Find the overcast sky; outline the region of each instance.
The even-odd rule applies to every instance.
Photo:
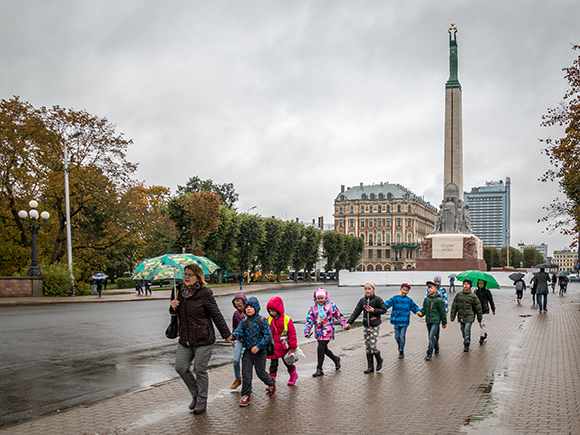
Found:
[[[510,176],[512,181],[512,218],[511,245],[548,242],[550,252],[568,246],[572,239],[545,231],[542,208],[561,194],[557,185],[537,181],[550,166],[538,138],[559,137],[563,131],[540,128],[541,116],[560,102],[567,87],[562,68],[570,66],[577,55],[570,46],[580,43],[580,3],[576,0],[397,1],[316,1],[68,0],[3,0],[0,4],[0,98],[8,99],[15,95],[37,107],[58,105],[108,118],[133,143],[127,157],[140,166],[135,177],[149,185],[164,185],[174,191],[194,175],[220,183],[232,182],[240,196],[237,209],[282,218],[310,222],[320,216],[331,224],[334,200],[341,187],[384,182],[400,183],[438,207],[443,195],[444,94],[449,72],[448,27],[453,22],[458,27],[459,78],[463,91],[464,190]]]

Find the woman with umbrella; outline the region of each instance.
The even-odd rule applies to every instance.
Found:
[[[193,399],[189,406],[195,414],[205,413],[208,393],[208,378],[207,367],[215,341],[214,323],[226,342],[231,341],[231,333],[216,302],[212,292],[206,285],[202,268],[196,264],[188,264],[183,271],[184,282],[179,284],[176,298],[171,300],[170,313],[179,315],[179,340],[176,355],[175,368],[191,393]],[[193,374],[190,368],[193,361]]]

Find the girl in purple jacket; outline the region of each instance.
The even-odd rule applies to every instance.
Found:
[[[335,369],[339,370],[341,366],[339,357],[334,355],[328,348],[329,341],[334,339],[335,332],[334,319],[337,319],[343,328],[346,326],[346,320],[339,310],[336,305],[329,300],[327,291],[323,288],[318,288],[314,294],[314,299],[315,303],[310,309],[307,316],[305,325],[304,334],[307,338],[312,335],[312,329],[314,326],[315,337],[318,341],[317,357],[318,361],[316,372],[311,376],[316,377],[324,375],[322,368],[325,356],[326,354],[335,364]]]
[[[232,321],[232,330],[235,331],[239,324],[245,317],[245,306],[247,301],[247,297],[243,292],[239,292],[233,297],[232,303],[235,308]],[[242,383],[240,365],[243,347],[242,341],[238,340],[235,343],[233,360],[232,361],[235,375],[235,379],[230,388],[235,389],[239,387]]]

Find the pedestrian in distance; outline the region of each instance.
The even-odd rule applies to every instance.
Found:
[[[240,291],[242,290],[243,286],[244,277],[242,273],[239,273],[237,278],[238,278],[239,283],[239,287]]]
[[[480,335],[479,344],[482,345],[487,337],[486,326],[490,313],[490,307],[494,316],[496,309],[493,296],[490,290],[486,288],[488,282],[480,279],[479,279],[477,284],[477,288],[474,293],[475,293],[479,300],[482,308],[482,318],[479,324],[480,326]]]
[[[521,300],[523,296],[523,292],[525,291],[526,287],[526,285],[523,279],[519,279],[513,284],[515,285],[517,304],[519,305],[521,304]]]
[[[150,285],[150,281],[148,280],[144,280],[144,293],[146,296],[148,292],[150,297],[152,294]]]
[[[344,328],[348,330],[361,313],[363,313],[363,329],[367,363],[367,367],[364,373],[367,374],[374,372],[374,359],[377,360],[376,371],[380,371],[382,367],[383,362],[378,345],[379,332],[381,321],[381,315],[386,314],[387,308],[381,298],[375,294],[376,289],[374,283],[369,282],[364,285],[364,296],[358,302]]]
[[[101,279],[98,279],[96,282],[97,290],[99,299],[102,296],[103,282]]]
[[[435,274],[433,281],[438,287],[438,293],[440,297],[443,301],[445,306],[445,313],[448,313],[449,311],[448,295],[445,289],[441,284],[441,275],[437,274],[436,276]],[[437,329],[437,342],[439,342],[440,336],[440,329]],[[425,297],[429,296],[428,295],[429,291],[428,288]]]
[[[569,281],[568,277],[563,275],[558,277],[559,285],[559,295],[562,296],[566,293],[568,281]]]
[[[247,297],[243,292],[239,292],[233,297],[232,303],[235,309],[232,319],[232,331],[236,330],[241,321],[245,320],[245,306],[247,301]],[[240,364],[243,351],[243,345],[242,341],[238,339],[239,340],[232,340],[234,349],[234,353],[232,362],[233,366],[235,379],[230,388],[235,389],[239,387],[242,383],[241,374],[241,368]]]
[[[447,323],[447,319],[444,302],[441,298],[438,291],[439,285],[431,281],[427,281],[426,284],[428,288],[428,294],[423,302],[423,306],[420,312],[419,316],[424,316],[425,318],[428,334],[429,342],[427,352],[425,359],[428,361],[432,360],[433,352],[437,355],[439,352],[439,345],[438,332],[441,324],[443,328],[446,328]]]
[[[533,302],[532,306],[533,308],[536,304],[537,290],[537,282],[534,275],[531,280],[530,283],[530,289],[532,298],[532,302]]]
[[[455,277],[453,276],[452,275],[449,279],[449,284],[450,282],[449,288],[450,292],[455,293]]]
[[[335,329],[334,320],[337,319],[343,328],[346,326],[346,321],[336,305],[330,301],[326,290],[321,287],[314,292],[314,303],[309,310],[306,319],[304,331],[304,335],[309,338],[314,331],[315,337],[318,341],[317,354],[317,368],[315,372],[312,376],[317,377],[324,375],[323,366],[325,355],[329,357],[335,364],[335,370],[340,370],[341,366],[341,362],[340,357],[334,355],[330,349],[328,349],[328,345],[335,335]]]
[[[269,375],[276,380],[280,358],[289,372],[289,380],[287,384],[289,386],[295,385],[298,378],[297,370],[294,364],[289,364],[286,360],[285,356],[289,353],[295,353],[298,346],[297,341],[296,329],[290,316],[286,315],[282,298],[275,296],[268,301],[267,308],[269,314],[268,321],[274,344],[274,354],[267,357],[270,361]]]
[[[558,281],[558,277],[553,272],[551,279],[552,292],[554,293],[555,291],[556,282]]]
[[[270,376],[266,370],[267,348],[272,339],[269,325],[266,319],[259,315],[260,307],[258,299],[254,297],[247,298],[245,310],[246,319],[242,320],[233,334],[233,340],[241,340],[245,349],[242,358],[242,385],[240,407],[245,407],[249,405],[251,401],[253,370],[255,370],[259,379],[267,385],[266,393],[270,396],[274,396],[276,389],[276,383],[274,378]],[[235,346],[234,342],[231,346]]]
[[[141,295],[143,286],[143,280],[139,279],[138,279],[134,282],[136,282],[136,293],[137,295]]]
[[[400,294],[394,296],[385,302],[385,306],[392,309],[391,311],[390,322],[394,327],[395,335],[395,339],[398,345],[399,355],[399,359],[404,359],[404,350],[406,339],[406,332],[410,322],[410,313],[412,312],[416,314],[420,313],[420,309],[412,299],[408,296],[411,286],[406,283],[402,283],[400,290]]]
[[[456,314],[460,325],[461,331],[463,336],[464,352],[469,352],[469,350],[471,339],[471,330],[472,324],[477,317],[478,322],[482,323],[482,307],[479,298],[471,291],[472,283],[471,279],[465,279],[463,282],[463,291],[458,293],[453,300],[451,311],[451,321],[454,321]]]
[[[549,293],[548,286],[549,275],[545,272],[544,268],[539,268],[541,270],[534,275],[534,280],[536,285],[537,297],[538,308],[540,313],[547,311],[547,298]]]
[[[184,281],[178,285],[176,298],[171,301],[170,314],[177,314],[179,321],[179,339],[176,352],[175,369],[186,385],[192,396],[192,401],[188,407],[196,414],[200,414],[206,411],[209,381],[207,367],[215,341],[215,335],[214,324],[227,343],[232,337],[229,329],[211,291],[206,285],[203,272],[200,266],[196,264],[188,264],[184,269]],[[193,374],[190,368],[193,362]]]

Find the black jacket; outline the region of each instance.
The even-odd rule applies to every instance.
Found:
[[[493,312],[497,311],[496,309],[492,294],[489,289],[479,289],[478,287],[474,293],[478,296],[482,307],[482,314],[490,314],[490,305]]]
[[[212,320],[215,325],[224,339],[230,336],[230,331],[224,318],[216,302],[211,289],[204,287],[196,291],[194,295],[188,298],[183,297],[180,290],[184,284],[180,284],[178,288],[178,299],[180,303],[176,311],[179,317],[179,342],[182,346],[191,347],[197,347],[210,345],[215,342],[215,332]],[[175,312],[170,306],[169,313],[174,314]]]
[[[368,327],[375,327],[381,325],[381,315],[386,313],[387,309],[383,300],[378,295],[374,295],[368,298],[366,296],[360,299],[357,304],[347,323],[352,324],[363,311],[363,326]],[[364,309],[364,305],[368,305],[375,309],[371,314]]]

